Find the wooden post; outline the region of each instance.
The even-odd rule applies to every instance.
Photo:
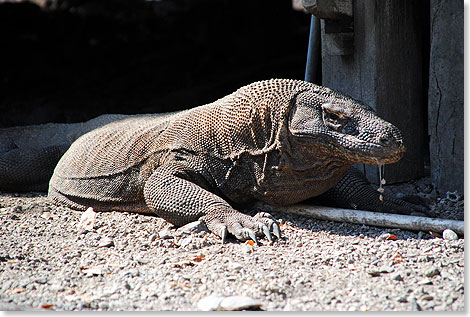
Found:
[[[462,194],[464,190],[464,33],[464,9],[463,2],[458,0],[443,1],[439,0],[431,0],[431,44],[429,90],[429,125],[431,174],[439,188],[440,194],[444,195],[448,191],[457,191]]]
[[[403,133],[407,150],[405,157],[397,163],[389,165],[385,168],[385,176],[388,183],[407,181],[424,176],[426,105],[426,87],[422,84],[428,80],[423,71],[423,38],[428,33],[424,22],[420,18],[428,12],[422,8],[425,1],[407,1],[391,0],[375,1],[357,0],[353,2],[354,38],[354,49],[351,55],[339,55],[331,53],[331,38],[325,33],[327,22],[322,19],[322,85],[335,89],[362,101],[374,108],[378,115],[396,125]],[[370,181],[378,182],[377,166],[361,166]]]

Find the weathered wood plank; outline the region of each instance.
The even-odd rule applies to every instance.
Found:
[[[274,211],[295,214],[316,219],[340,222],[345,222],[373,226],[404,229],[408,230],[423,231],[430,231],[440,233],[447,229],[452,230],[460,235],[464,235],[464,221],[460,221],[447,219],[413,216],[375,212],[359,210],[344,209],[340,208],[305,205],[301,204],[285,207],[277,207],[260,203],[259,209],[267,211]]]

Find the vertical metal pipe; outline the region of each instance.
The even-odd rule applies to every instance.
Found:
[[[314,83],[317,77],[318,68],[320,57],[320,28],[319,19],[312,14],[311,19],[309,39],[306,68],[305,75],[305,81],[309,82]]]

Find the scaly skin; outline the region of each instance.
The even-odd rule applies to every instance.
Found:
[[[92,205],[97,211],[120,210],[153,213],[176,225],[182,225],[198,219],[204,221],[209,229],[224,239],[230,233],[240,240],[253,239],[263,235],[272,241],[272,234],[280,236],[279,227],[270,214],[262,213],[252,217],[237,211],[233,206],[245,206],[257,201],[278,205],[288,205],[321,195],[342,183],[343,177],[350,178],[350,168],[354,163],[387,164],[399,160],[405,151],[399,129],[375,115],[372,109],[354,100],[327,88],[300,81],[276,79],[254,83],[210,104],[182,112],[158,116],[134,116],[109,123],[78,138],[60,160],[50,181],[49,195],[55,202],[83,210]],[[386,200],[382,210],[389,211],[408,209],[411,213],[417,207]],[[354,199],[368,203],[361,195],[351,195],[349,191],[340,189],[339,201],[345,200],[352,204]],[[369,202],[373,210],[378,209],[375,202]]]

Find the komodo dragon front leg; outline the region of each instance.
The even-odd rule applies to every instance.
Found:
[[[336,207],[375,211],[379,212],[403,214],[408,215],[412,213],[424,214],[428,216],[433,216],[423,202],[419,205],[400,199],[395,198],[390,194],[384,193],[382,199],[380,199],[380,193],[374,188],[360,171],[352,167],[348,171],[339,182],[326,192],[314,199],[318,203]]]
[[[144,195],[146,203],[159,216],[173,224],[180,226],[199,219],[205,223],[210,230],[221,237],[224,243],[229,232],[240,240],[253,240],[258,243],[256,236],[265,236],[269,241],[273,240],[271,232],[280,239],[280,230],[279,226],[272,216],[262,211],[253,217],[244,214],[234,209],[223,199],[199,185],[206,183],[185,166],[177,164],[171,164],[157,168],[147,181],[144,188]]]

